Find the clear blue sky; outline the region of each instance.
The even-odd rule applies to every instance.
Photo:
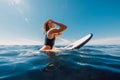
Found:
[[[36,41],[38,42],[42,40],[44,40],[44,35],[43,35],[41,27],[45,20],[46,20],[49,18],[50,18],[56,21],[61,22],[68,26],[68,29],[63,33],[62,38],[65,39],[72,41],[73,40],[79,39],[80,37],[85,35],[89,33],[93,33],[94,35],[93,41],[94,40],[98,40],[96,39],[103,40],[107,38],[108,39],[112,39],[112,40],[116,38],[118,42],[120,39],[120,0],[0,0],[0,36],[1,40],[0,41],[6,44],[6,42],[11,41],[16,41],[21,39],[26,40]]]

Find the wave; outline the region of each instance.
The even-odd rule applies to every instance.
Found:
[[[35,80],[39,78],[39,79],[50,80],[48,79],[57,80],[62,80],[60,79],[67,80],[76,80],[80,79],[89,80],[119,80],[120,70],[120,50],[120,46],[114,46],[116,45],[110,46],[86,46],[78,50],[73,50],[65,51],[57,53],[51,57],[42,52],[39,52],[39,50],[40,46],[20,46],[16,45],[14,46],[0,46],[0,80]]]

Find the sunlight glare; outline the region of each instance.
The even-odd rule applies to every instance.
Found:
[[[9,0],[12,4],[16,4],[16,5],[20,4],[23,0]]]

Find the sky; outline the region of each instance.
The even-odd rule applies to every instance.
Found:
[[[55,21],[60,22],[64,24],[68,27],[66,31],[63,32],[61,37],[57,38],[56,43],[56,44],[60,45],[67,44],[71,43],[71,42],[79,39],[87,34],[92,33],[93,33],[93,37],[91,41],[87,44],[94,45],[104,45],[108,44],[109,45],[113,45],[120,44],[120,0],[0,0],[0,45],[21,45],[25,44],[26,45],[42,45],[44,42],[44,35],[42,30],[42,26],[44,22],[48,19],[51,19]]]

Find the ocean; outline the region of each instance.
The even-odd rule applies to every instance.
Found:
[[[57,53],[47,53],[39,52],[39,48],[41,48],[41,46],[37,45],[1,45],[0,48],[0,80],[120,80],[120,46],[118,45],[93,45],[89,46],[87,45],[78,50],[73,50],[65,51]],[[63,46],[57,46],[61,48]]]

